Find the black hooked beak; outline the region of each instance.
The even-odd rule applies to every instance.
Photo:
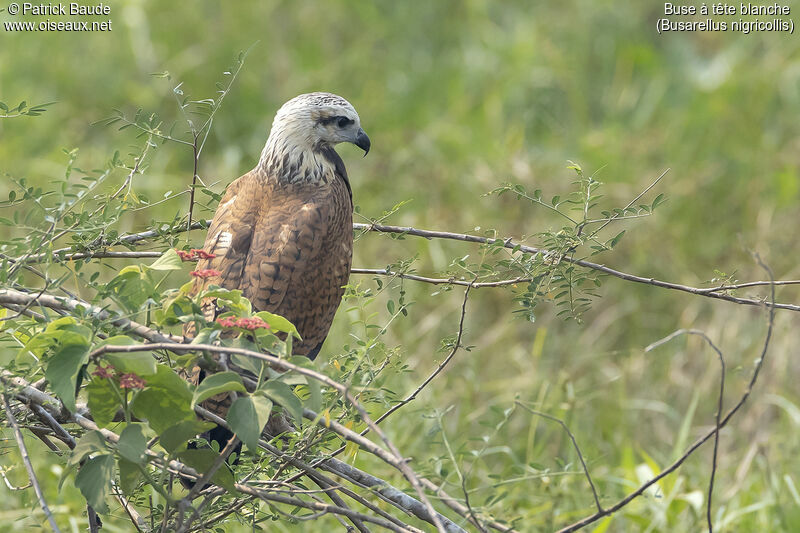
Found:
[[[371,143],[369,138],[363,129],[359,128],[357,133],[356,138],[353,144],[365,151],[364,158],[370,150]]]

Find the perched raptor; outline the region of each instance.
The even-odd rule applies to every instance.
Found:
[[[268,311],[285,317],[297,327],[303,340],[294,344],[294,353],[314,358],[318,354],[326,337],[349,276],[352,257],[352,193],[344,163],[333,147],[338,143],[351,142],[368,153],[371,141],[361,127],[359,117],[352,105],[342,97],[328,93],[317,92],[298,96],[285,103],[276,114],[268,139],[256,167],[230,184],[217,209],[209,228],[203,250],[214,256],[200,261],[197,270],[214,269],[221,275],[195,280],[192,290],[195,295],[211,284],[230,289],[240,289],[256,311]],[[214,320],[214,303],[205,307],[208,318]]]

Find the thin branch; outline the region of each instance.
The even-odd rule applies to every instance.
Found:
[[[520,277],[512,279],[502,280],[487,282],[467,281],[453,277],[447,278],[436,278],[398,272],[386,269],[351,268],[351,274],[361,274],[376,275],[394,277],[427,283],[437,285],[445,284],[450,285],[457,285],[475,288],[494,287],[499,287],[508,285],[512,285],[533,281],[528,277]]]
[[[55,309],[64,309],[72,311],[80,310],[101,320],[108,321],[115,326],[128,331],[151,342],[164,342],[177,341],[183,338],[161,333],[123,317],[115,317],[107,311],[99,307],[92,305],[87,302],[73,298],[58,297],[47,294],[37,295],[4,288],[0,293],[0,304],[27,305],[30,301],[35,301],[37,305]]]
[[[214,475],[225,462],[228,457],[240,442],[238,436],[232,435],[224,448],[215,459],[211,466],[192,487],[189,492],[179,503],[180,513],[180,517],[178,521],[178,533],[184,532],[188,530],[195,518],[199,516],[197,513],[193,513],[183,525],[183,518],[186,508],[190,506],[192,501],[198,496],[200,492],[211,480]]]
[[[4,393],[2,397],[7,419],[13,430],[22,460],[28,473],[29,480],[39,501],[40,506],[48,520],[54,532],[60,533],[58,526],[48,506],[41,488],[39,484],[32,464],[20,429],[10,407],[7,397]]]
[[[398,450],[371,418],[363,407],[351,394],[348,387],[335,381],[323,374],[288,362],[278,357],[245,349],[204,344],[183,344],[164,342],[158,342],[150,344],[125,346],[104,345],[96,350],[89,356],[93,358],[108,352],[126,353],[142,351],[163,350],[169,350],[178,353],[190,351],[206,351],[216,353],[238,354],[265,361],[271,364],[276,369],[287,371],[293,371],[321,382],[337,390],[357,410],[364,421],[381,439],[388,448],[388,452],[360,435],[357,436],[357,443],[399,470],[415,490],[431,516],[434,524],[439,531],[445,531],[433,507],[427,498],[416,474],[409,466]],[[319,420],[323,427],[327,427],[326,422]]]
[[[718,449],[720,434],[720,423],[723,407],[725,375],[725,365],[723,353],[703,331],[691,329],[690,330],[682,329],[674,332],[663,339],[648,346],[645,350],[647,352],[670,341],[675,338],[682,335],[695,335],[700,337],[717,353],[721,366],[720,385],[718,397],[718,406],[715,418],[715,426],[714,445],[712,459],[712,465],[708,489],[707,506],[707,520],[709,533],[713,533],[713,525],[711,513],[712,509],[712,499],[714,483],[717,467]]]
[[[364,522],[369,522],[399,533],[405,533],[409,530],[400,527],[384,519],[357,512],[351,509],[338,507],[334,505],[326,504],[319,502],[311,502],[297,498],[271,493],[266,491],[254,488],[250,486],[236,483],[235,487],[242,493],[254,496],[268,502],[281,503],[297,507],[301,507],[316,511],[337,514],[360,520]]]
[[[620,211],[617,212],[601,226],[592,232],[590,238],[598,233],[614,220],[616,219],[623,218],[618,213],[623,213],[659,183],[670,170],[668,167],[659,177],[641,192]],[[586,223],[597,222],[595,221],[587,221]]]
[[[759,377],[769,346],[774,328],[774,315],[777,307],[774,303],[775,299],[775,289],[774,284],[771,288],[771,304],[765,304],[768,310],[768,323],[766,336],[759,356],[756,360],[754,369],[746,389],[735,405],[727,411],[725,415],[714,428],[698,439],[675,461],[652,479],[645,483],[612,506],[605,509],[602,513],[597,512],[561,529],[557,533],[568,533],[576,531],[608,515],[612,514],[627,505],[631,501],[645,492],[648,488],[676,470],[702,445],[717,434],[745,404],[751,393]],[[772,271],[763,263],[758,254],[754,254],[755,260],[768,274],[771,279],[773,278]]]
[[[459,323],[457,335],[451,351],[425,380],[413,391],[409,394],[401,401],[393,406],[376,419],[376,423],[380,423],[387,418],[393,413],[402,407],[414,400],[419,393],[446,367],[453,358],[458,350],[462,346],[461,342],[463,337],[464,325],[466,314],[466,307],[469,295],[472,285],[468,285],[464,293],[461,307]],[[366,433],[366,428],[363,434]]]
[[[329,478],[314,470],[313,466],[279,449],[263,439],[259,439],[258,445],[269,453],[284,460],[307,475],[322,488],[327,495],[335,495],[334,488],[338,488],[341,492],[377,514],[412,532],[420,531],[402,522],[344,487],[339,487]],[[415,508],[425,509],[423,505],[418,501],[393,488],[391,488],[405,497],[402,504],[387,499],[388,502],[407,513],[412,514],[423,520],[430,521],[429,517],[424,513],[418,514],[414,513]],[[195,411],[203,418],[213,422],[220,426],[230,430],[228,423],[220,417],[200,406],[196,406]],[[342,477],[346,477],[341,470],[331,469],[333,473]],[[449,520],[442,515],[441,519],[446,526]],[[341,507],[347,507],[342,503],[333,502]],[[283,483],[290,483],[290,480]]]
[[[731,302],[738,304],[756,306],[767,306],[791,311],[800,312],[800,305],[777,303],[773,300],[740,298],[711,291],[705,288],[698,288],[635,275],[616,270],[597,263],[569,257],[560,257],[560,260],[597,271],[624,280],[688,293]],[[384,233],[409,235],[431,239],[437,238],[482,244],[490,244],[501,243],[504,248],[521,251],[525,253],[550,255],[551,251],[518,243],[510,239],[489,238],[466,234],[426,230],[409,227],[354,223],[354,229]]]
[[[590,486],[597,510],[600,514],[604,511],[599,499],[598,492],[590,474],[582,453],[580,448],[574,435],[563,420],[549,414],[532,409],[518,400],[514,403],[530,413],[560,424],[571,440],[582,466],[583,472]]]

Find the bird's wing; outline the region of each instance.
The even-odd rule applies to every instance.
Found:
[[[239,289],[246,260],[250,250],[254,224],[258,214],[259,204],[263,195],[262,188],[253,174],[248,173],[231,183],[222,198],[209,227],[203,250],[214,257],[199,260],[197,267],[197,271],[212,270],[218,271],[219,275],[204,277],[196,277],[190,293],[197,294],[210,285],[217,285],[229,289]],[[203,310],[207,320],[213,320],[215,311],[214,302],[203,302]],[[193,336],[193,324],[189,324],[191,331],[185,331],[186,335]]]
[[[320,260],[320,250],[326,237],[330,204],[322,198],[311,196],[285,194],[270,198],[269,208],[265,209],[253,232],[251,250],[244,269],[241,285],[244,295],[249,298],[255,309],[268,310],[290,317],[294,314],[286,305],[313,305],[313,302],[285,302],[285,298],[290,287],[314,282],[305,275],[313,273],[315,263]]]

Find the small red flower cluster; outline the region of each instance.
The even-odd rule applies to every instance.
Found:
[[[144,388],[146,384],[145,380],[134,373],[121,374],[119,381],[120,387],[126,389],[140,389]],[[91,375],[106,379],[114,378],[113,368],[109,366],[103,366],[102,364],[98,364],[97,368]]]
[[[221,272],[217,270],[213,269],[205,269],[201,270],[197,270],[190,272],[191,276],[203,279],[216,276],[220,276]]]
[[[189,251],[179,250],[175,249],[176,253],[178,254],[182,261],[195,261],[199,259],[211,259],[216,257],[216,255],[205,251],[201,249],[192,249]]]
[[[103,365],[98,365],[96,370],[92,374],[93,376],[97,376],[101,378],[110,378],[114,376],[109,372],[113,369],[109,366],[104,367]]]
[[[120,376],[120,387],[124,389],[143,389],[146,384],[145,380],[133,373],[128,373]]]
[[[257,317],[245,318],[226,317],[222,318],[218,318],[216,322],[225,328],[232,328],[236,327],[252,331],[261,328],[270,328],[269,324]]]

